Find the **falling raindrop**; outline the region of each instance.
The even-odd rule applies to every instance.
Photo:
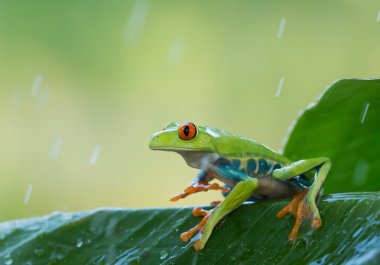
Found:
[[[277,38],[280,39],[282,38],[284,33],[286,22],[286,18],[284,17],[282,17],[280,21],[280,22],[277,34]]]
[[[276,93],[276,97],[279,97],[280,94],[283,86],[284,81],[284,77],[281,77],[280,79],[280,83],[279,81],[278,87]]]
[[[363,108],[360,121],[362,125],[364,123],[367,113],[368,109],[370,104],[367,102],[366,102],[363,107]]]
[[[172,44],[169,52],[168,59],[169,63],[175,64],[179,64],[181,61],[184,55],[186,49],[184,41],[180,39],[176,39]]]
[[[32,193],[32,189],[33,189],[32,185],[29,185],[27,189],[27,191],[24,198],[24,203],[25,205],[29,203],[31,194]]]
[[[95,165],[97,162],[100,152],[101,148],[101,145],[99,144],[97,144],[94,149],[90,159],[89,162],[90,165]]]
[[[143,32],[144,25],[146,21],[146,19],[150,6],[149,2],[145,0],[137,0],[132,11],[132,13],[129,17],[125,30],[125,37],[127,42],[131,44],[135,44],[140,38]]]
[[[36,96],[36,94],[37,94],[43,80],[43,75],[41,74],[37,74],[39,75],[36,75],[32,86],[31,91],[30,93],[32,97]]]
[[[41,91],[37,97],[36,102],[35,100],[35,105],[37,110],[44,110],[47,106],[48,103],[49,91],[45,89]]]
[[[380,9],[379,9],[376,20],[378,22],[380,22]]]
[[[55,135],[52,146],[50,150],[49,157],[54,160],[56,160],[59,156],[62,147],[63,141],[63,137],[59,135],[57,135],[56,137]]]

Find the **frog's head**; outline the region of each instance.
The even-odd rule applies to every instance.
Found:
[[[208,127],[198,126],[191,122],[186,122],[180,125],[174,122],[170,122],[163,130],[156,133],[152,136],[149,147],[153,150],[160,150],[182,152],[215,152],[215,148],[213,144],[213,139],[215,135]]]

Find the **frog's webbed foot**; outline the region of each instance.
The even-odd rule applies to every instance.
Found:
[[[214,209],[209,210],[205,210],[200,207],[197,207],[193,209],[192,214],[197,217],[199,216],[203,216],[203,218],[200,223],[187,231],[182,233],[180,236],[181,240],[185,242],[189,241],[196,233],[204,229],[204,227],[209,219],[211,214]]]
[[[250,179],[238,183],[226,198],[223,202],[215,202],[212,204],[217,206],[216,207],[208,211],[201,208],[196,208],[192,211],[194,216],[203,216],[202,221],[196,226],[192,228],[188,231],[181,234],[181,238],[183,241],[187,241],[191,239],[198,231],[201,237],[194,242],[194,247],[196,251],[203,249],[209,238],[215,226],[229,213],[237,208],[245,201],[250,197],[259,184],[257,179]]]
[[[289,240],[294,240],[298,234],[299,229],[302,223],[309,218],[312,218],[311,226],[315,229],[319,228],[321,225],[321,221],[318,210],[316,207],[314,202],[310,204],[306,197],[308,191],[307,189],[297,194],[293,197],[292,201],[288,203],[285,207],[278,212],[276,216],[279,218],[283,218],[288,213],[292,214],[296,218],[295,223],[293,228],[289,236]]]
[[[170,201],[174,202],[184,198],[192,194],[204,191],[206,192],[210,190],[220,190],[225,192],[229,192],[230,190],[229,188],[221,186],[217,183],[212,183],[212,184],[201,182],[197,182],[199,183],[192,184],[187,187],[184,191],[184,192],[177,195],[171,198],[170,197]]]

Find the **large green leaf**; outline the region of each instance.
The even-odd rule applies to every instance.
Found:
[[[197,254],[191,246],[180,241],[179,236],[180,232],[196,224],[199,219],[191,216],[191,208],[182,208],[135,210],[103,209],[90,212],[68,214],[56,213],[48,216],[8,222],[0,224],[0,264],[44,264],[79,264],[197,264],[277,264],[327,264],[328,262],[354,264],[376,264],[380,259],[380,206],[379,193],[360,193],[331,195],[323,198],[320,205],[324,225],[316,231],[304,226],[297,241],[289,242],[287,238],[294,222],[293,218],[276,219],[275,213],[285,205],[285,201],[266,202],[244,205],[230,215],[214,232],[205,249]]]
[[[380,79],[374,79],[362,80],[356,79],[339,80],[330,86],[323,94],[317,103],[313,104],[301,114],[291,131],[285,147],[284,154],[294,160],[322,156],[328,156],[332,161],[332,169],[326,180],[324,187],[327,193],[358,191],[380,191],[380,185]]]
[[[322,227],[315,231],[308,226],[303,226],[297,239],[291,243],[287,238],[294,223],[292,216],[281,220],[275,218],[275,213],[285,205],[285,200],[271,201],[244,205],[232,213],[216,228],[205,249],[196,253],[190,243],[186,244],[180,241],[179,234],[195,225],[199,220],[191,215],[191,209],[185,208],[133,210],[107,209],[71,214],[56,213],[48,216],[0,223],[0,264],[10,265],[15,264],[35,265],[44,264],[156,264],[342,264],[380,264],[380,192],[363,192],[331,195],[323,197],[319,205],[323,222]],[[380,187],[380,158],[378,154],[380,146],[380,80],[342,80],[332,85],[323,95],[319,101],[304,112],[297,120],[285,148],[285,155],[295,160],[319,156],[329,156],[333,163],[333,168],[327,179],[325,187],[328,192],[341,191],[368,190],[377,191]]]

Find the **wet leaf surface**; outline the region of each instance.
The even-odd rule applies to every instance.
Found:
[[[0,224],[0,248],[1,264],[155,264],[245,264],[254,264],[260,260],[260,264],[327,264],[328,262],[354,264],[374,264],[380,260],[380,207],[379,192],[329,195],[319,202],[324,226],[314,232],[308,225],[303,226],[299,237],[292,243],[287,238],[294,222],[293,217],[289,216],[279,220],[274,215],[286,204],[285,200],[271,201],[244,205],[231,214],[215,230],[205,249],[196,253],[190,244],[183,243],[179,238],[180,233],[196,224],[200,220],[192,216],[190,208],[151,209],[141,210],[101,209],[95,211],[78,213],[55,213],[47,216],[7,222]]]

